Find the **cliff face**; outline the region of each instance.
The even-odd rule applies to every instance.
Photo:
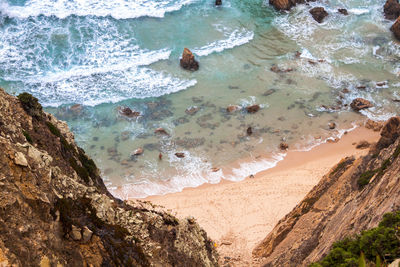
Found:
[[[107,190],[93,161],[75,144],[73,136],[66,124],[43,112],[36,99],[27,94],[20,95],[18,99],[7,94],[0,88],[0,266],[133,266],[217,266],[217,256],[212,242],[201,228],[192,219],[179,220],[147,202],[135,202],[129,205],[113,197]]]
[[[281,220],[268,235],[253,251],[254,257],[263,258],[264,266],[306,266],[310,263],[317,261],[327,254],[333,243],[346,237],[377,226],[385,213],[400,209],[400,117],[394,117],[389,120],[383,128],[379,142],[372,148],[367,156],[359,159],[345,158],[326,175],[321,180],[294,209]]]

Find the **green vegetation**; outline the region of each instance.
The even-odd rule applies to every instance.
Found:
[[[328,255],[321,260],[320,262],[311,264],[310,267],[323,267],[334,266],[347,267],[368,266],[370,262],[374,262],[376,266],[382,266],[382,258],[384,265],[390,263],[395,259],[400,257],[400,211],[385,214],[378,227],[362,232],[362,233],[351,238],[347,238],[341,241],[334,243],[332,248]]]
[[[40,119],[42,115],[42,107],[39,102],[37,98],[36,98],[30,94],[25,92],[18,95],[18,99],[19,99],[21,104],[23,108],[28,114],[37,119]]]
[[[22,130],[22,132],[28,142],[32,144],[33,142],[33,141],[30,135],[29,136],[29,132],[28,134],[25,130]]]
[[[358,180],[358,184],[361,188],[366,185],[368,184],[372,177],[376,174],[378,174],[378,176],[382,176],[384,173],[384,172],[400,154],[400,144],[395,150],[393,154],[387,159],[382,163],[381,167],[378,168],[373,170],[369,170],[361,174]]]
[[[46,124],[48,128],[52,134],[58,137],[61,137],[62,136],[60,131],[55,125],[50,122],[46,122]]]

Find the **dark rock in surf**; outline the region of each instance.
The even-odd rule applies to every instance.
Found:
[[[348,15],[348,13],[347,9],[341,8],[340,9],[339,7],[338,12],[346,16]]]
[[[369,101],[365,99],[361,98],[355,98],[350,105],[353,110],[358,111],[363,109],[367,109],[368,108],[373,107],[372,103]]]
[[[390,29],[393,33],[396,38],[400,41],[400,16],[391,27]]]
[[[180,63],[181,67],[187,70],[194,71],[198,70],[199,68],[199,63],[195,60],[194,56],[191,51],[187,48],[184,48],[183,55],[182,53],[182,58],[180,59]]]
[[[216,6],[218,6],[222,5],[222,0],[216,0],[215,3]]]
[[[397,19],[400,15],[400,5],[398,1],[399,0],[387,0],[384,6],[384,10],[385,18],[388,19],[393,20]]]
[[[175,152],[175,156],[179,158],[184,158],[185,156],[185,154],[181,152],[177,152],[176,154]]]
[[[259,112],[260,106],[256,104],[257,105],[253,105],[246,107],[247,112],[250,113],[256,113],[258,110]]]
[[[327,15],[328,17],[328,14],[323,7],[316,7],[314,8],[313,8],[309,11],[312,16],[316,22],[317,21],[318,23],[322,23],[322,22]]]

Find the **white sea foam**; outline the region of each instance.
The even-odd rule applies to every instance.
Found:
[[[121,19],[136,18],[145,16],[154,17],[164,17],[165,13],[176,11],[181,9],[184,5],[188,5],[195,2],[197,0],[191,0],[171,1],[165,0],[161,1],[143,0],[110,0],[106,1],[90,0],[29,0],[22,6],[9,5],[8,3],[0,3],[0,12],[10,17],[24,18],[41,15],[48,16],[55,16],[62,19],[72,15],[83,16],[96,16],[100,17],[111,16],[117,19]]]
[[[239,30],[237,30],[239,29],[235,30],[229,35],[228,39],[218,40],[200,48],[196,48],[192,49],[192,52],[199,56],[206,56],[213,53],[217,52],[221,52],[227,49],[230,49],[247,43],[253,39],[254,35],[253,31],[248,31],[243,29]]]

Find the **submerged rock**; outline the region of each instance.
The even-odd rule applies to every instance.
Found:
[[[335,129],[336,127],[336,123],[332,122],[331,121],[328,125],[329,129]]]
[[[229,105],[226,109],[226,110],[228,113],[232,113],[240,109],[240,107],[236,105]]]
[[[340,13],[346,16],[348,15],[348,13],[347,9],[343,8],[339,8],[338,11]]]
[[[199,107],[195,106],[194,106],[187,108],[185,111],[185,113],[189,115],[193,115],[197,113],[199,111]]]
[[[248,136],[252,135],[253,132],[252,127],[248,127],[246,131],[247,135],[250,135]]]
[[[392,25],[390,29],[393,33],[396,38],[400,41],[400,18],[399,16],[393,25]]]
[[[168,132],[164,129],[162,128],[158,128],[153,132],[156,134],[165,135],[169,136]]]
[[[194,71],[198,70],[199,68],[199,63],[195,60],[194,56],[191,51],[187,48],[184,48],[183,55],[182,53],[182,58],[180,59],[180,63],[181,67],[187,70]]]
[[[393,20],[397,19],[400,15],[400,5],[398,1],[399,0],[387,0],[384,6],[384,10],[385,18],[388,19]]]
[[[185,154],[181,152],[177,152],[176,154],[175,152],[175,156],[179,158],[184,158],[185,156]]]
[[[257,113],[255,112],[259,111],[260,107],[258,104],[254,104],[256,105],[253,105],[246,107],[247,112],[250,113]]]
[[[367,109],[368,108],[373,107],[373,104],[369,101],[365,99],[361,98],[355,98],[350,105],[353,110],[358,111],[363,109]]]
[[[143,154],[144,151],[143,148],[138,148],[132,152],[133,157],[134,156],[137,156]]]
[[[218,6],[222,5],[222,0],[216,0],[215,3],[216,6]]]
[[[118,109],[120,114],[127,117],[132,118],[132,117],[136,117],[140,116],[140,112],[134,111],[128,107],[119,107]]]
[[[314,8],[313,8],[309,11],[312,16],[318,23],[322,23],[322,22],[327,15],[328,17],[328,14],[323,7],[316,7]]]

